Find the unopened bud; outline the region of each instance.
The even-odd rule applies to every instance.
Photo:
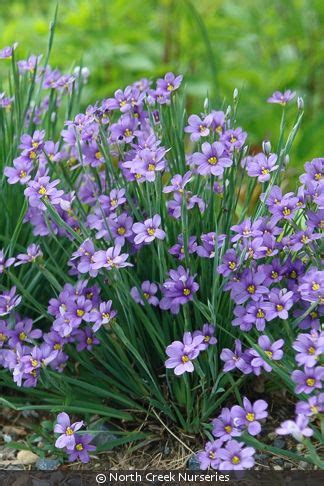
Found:
[[[302,111],[304,108],[304,101],[302,97],[298,97],[297,100],[297,104],[298,110]]]
[[[234,101],[236,101],[238,97],[238,90],[236,87],[233,92],[233,97]]]
[[[262,148],[265,155],[269,155],[271,151],[271,144],[269,140],[264,140],[262,143]]]
[[[207,96],[204,101],[204,106],[203,104],[204,108],[204,111],[207,112],[209,108],[209,100]]]
[[[231,113],[231,108],[230,104],[227,108],[225,116],[226,118],[230,118],[229,117]]]
[[[56,112],[52,112],[50,118],[50,119],[53,124],[55,122],[57,117]]]

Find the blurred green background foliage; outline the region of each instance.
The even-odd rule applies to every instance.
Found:
[[[259,144],[264,138],[275,139],[278,133],[281,113],[281,107],[267,104],[266,100],[275,90],[294,89],[305,99],[305,117],[302,130],[292,156],[292,166],[300,170],[301,164],[313,157],[323,155],[324,99],[324,38],[323,34],[324,0],[201,0],[197,2],[186,0],[63,0],[59,2],[59,12],[51,64],[67,71],[81,63],[89,68],[91,73],[84,100],[86,104],[111,95],[113,91],[145,76],[153,78],[163,75],[168,70],[184,74],[189,97],[187,106],[191,112],[200,113],[207,92],[220,109],[230,102],[234,87],[239,89],[240,103],[238,123],[249,132],[251,144]],[[18,58],[45,52],[50,21],[54,14],[56,0],[0,0],[0,47],[19,41]],[[289,108],[292,122],[296,109]],[[3,75],[4,63],[0,63],[0,71]]]

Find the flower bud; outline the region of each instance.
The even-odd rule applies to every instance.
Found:
[[[229,117],[231,113],[231,108],[230,104],[227,108],[225,116],[226,118],[230,118]]]
[[[262,148],[265,155],[269,155],[271,151],[271,144],[269,140],[264,140],[262,143]]]
[[[233,97],[234,101],[236,101],[238,97],[238,90],[236,87],[233,92]]]
[[[299,111],[302,111],[304,108],[304,101],[302,97],[298,97],[297,100],[297,106]]]
[[[203,104],[204,108],[204,111],[207,112],[209,108],[209,100],[207,96],[204,101],[204,106]]]

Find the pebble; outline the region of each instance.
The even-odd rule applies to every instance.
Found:
[[[279,470],[277,471],[282,470],[284,469],[282,467],[278,465],[274,465],[273,468],[275,470]]]
[[[33,464],[39,459],[37,455],[30,451],[26,450],[22,450],[18,452],[16,462],[21,464],[28,465]]]
[[[274,441],[277,436],[278,435],[274,432],[272,432],[268,434],[268,436],[269,440]]]
[[[281,449],[284,448],[285,444],[285,440],[281,438],[276,438],[273,443],[274,447]]]
[[[190,470],[200,470],[200,464],[197,455],[193,454],[189,459],[187,463],[187,468]]]
[[[54,459],[39,459],[38,461],[37,459],[36,466],[37,470],[44,471],[51,471],[55,470],[59,467],[60,463],[58,460]]]

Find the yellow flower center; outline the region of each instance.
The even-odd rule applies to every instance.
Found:
[[[314,406],[310,406],[312,407],[310,408],[312,413],[315,414],[317,414],[319,412],[318,407]]]
[[[126,231],[127,230],[123,227],[119,227],[117,230],[118,234],[120,235],[124,235]]]
[[[22,342],[23,341],[27,338],[27,334],[24,332],[20,332],[19,334],[19,338]]]
[[[183,355],[181,359],[183,363],[186,363],[190,361],[189,357],[187,355]]]
[[[99,151],[98,150],[95,154],[95,158],[98,160],[102,158],[102,153]]]
[[[311,347],[308,348],[308,354],[310,355],[314,355],[315,353],[315,348],[311,346]]]
[[[232,464],[236,465],[240,463],[240,458],[237,456],[233,456],[231,460]]]
[[[85,311],[81,309],[77,309],[76,313],[78,317],[83,317],[83,316],[85,313]]]
[[[93,338],[92,340],[89,336],[86,341],[87,345],[91,345],[93,342]]]
[[[126,137],[130,137],[132,135],[132,131],[128,128],[124,131],[124,136]]]
[[[54,350],[60,350],[62,347],[62,345],[58,343],[56,343],[53,347]]]
[[[264,175],[270,174],[268,173],[270,172],[269,169],[262,167],[261,171],[263,176]]]
[[[205,131],[206,127],[204,125],[200,125],[199,127],[199,131],[201,132]]]
[[[25,178],[27,176],[27,172],[23,170],[21,172],[20,170],[19,176],[21,179]]]
[[[174,86],[172,84],[168,83],[167,88],[168,91],[173,91],[174,90]]]
[[[148,299],[150,296],[150,294],[145,292],[144,291],[143,295],[145,299]]]
[[[318,317],[318,313],[316,311],[312,311],[310,314],[310,316],[312,319],[316,319]]]
[[[264,318],[265,316],[264,311],[263,313],[262,309],[258,309],[257,315],[256,313],[257,318]]]
[[[154,171],[155,169],[155,165],[153,164],[149,164],[148,167],[148,171]]]
[[[207,344],[210,340],[211,339],[209,335],[206,335],[204,338],[204,342],[207,342]]]
[[[105,319],[109,319],[110,318],[110,314],[108,313],[102,313],[102,317]]]
[[[248,293],[253,294],[255,293],[255,287],[252,283],[252,285],[249,285],[247,288]]]
[[[291,212],[290,208],[284,207],[283,211],[282,212],[284,216],[287,216],[291,214]]]
[[[315,180],[319,181],[319,179],[320,181],[322,177],[321,173],[316,173],[315,176]]]
[[[73,431],[71,427],[67,427],[67,428],[65,432],[67,436],[68,434],[68,436],[73,435],[74,432]]]
[[[320,289],[320,285],[316,282],[313,282],[312,285],[312,290],[315,291],[319,290]]]
[[[309,239],[306,235],[303,235],[301,239],[301,242],[305,244],[308,243]]]
[[[283,306],[281,304],[277,304],[276,307],[277,311],[281,312],[283,310]]]
[[[234,270],[236,266],[236,263],[231,261],[228,263],[228,267],[232,270]]]
[[[83,445],[80,443],[76,445],[76,450],[81,451],[83,450]]]
[[[225,431],[228,433],[230,433],[232,430],[232,426],[228,425],[224,427]]]
[[[36,149],[39,147],[39,143],[37,142],[32,142],[32,147]]]
[[[315,384],[315,379],[311,378],[309,378],[306,380],[306,384],[310,387],[313,387]]]
[[[274,271],[271,272],[271,277],[274,279],[278,278],[279,275],[278,272]]]
[[[37,155],[35,151],[31,151],[29,154],[29,158],[33,160],[36,159]]]
[[[253,422],[255,418],[255,414],[253,413],[248,413],[246,414],[246,418],[249,422]]]
[[[217,457],[216,456],[214,452],[212,451],[210,451],[209,454],[209,458],[213,460]]]
[[[122,102],[121,100],[119,104],[120,106],[121,107],[122,107],[126,105],[126,100],[122,100]]]
[[[230,139],[231,144],[232,143],[235,143],[237,140],[237,138],[232,135]]]
[[[273,354],[271,351],[267,350],[266,352],[265,350],[265,354],[270,358],[272,358]]]
[[[186,288],[183,289],[183,293],[186,297],[187,296],[190,294],[190,289]]]
[[[36,368],[38,365],[38,361],[36,359],[32,359],[31,362],[31,366],[32,364],[33,368]]]
[[[117,205],[118,202],[117,199],[113,199],[112,201],[111,199],[111,206],[113,206],[113,207]]]
[[[218,160],[215,156],[211,156],[213,157],[208,158],[208,163],[211,165],[216,165],[218,161]]]
[[[292,270],[290,274],[290,276],[292,279],[296,279],[297,278],[297,274],[295,270]]]
[[[40,195],[46,195],[46,188],[43,186],[41,186],[38,192]]]
[[[148,227],[147,232],[150,236],[154,236],[155,232],[155,228],[149,228]]]
[[[6,335],[0,332],[0,340],[1,342],[5,342],[7,338],[8,337],[4,336]]]

